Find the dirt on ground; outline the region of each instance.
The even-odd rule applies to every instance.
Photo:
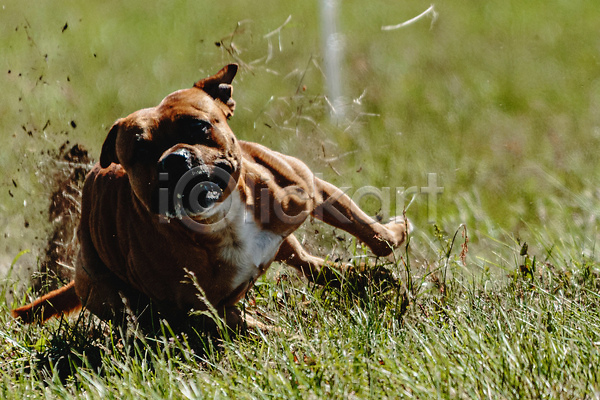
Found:
[[[48,211],[48,218],[51,228],[44,249],[41,250],[39,263],[40,267],[39,273],[35,274],[32,282],[35,289],[53,289],[72,279],[78,250],[77,228],[80,220],[81,204],[81,193],[85,177],[93,165],[87,150],[80,144],[72,144],[65,142],[54,156],[55,162],[55,167],[48,171],[47,180],[49,185],[50,199]]]

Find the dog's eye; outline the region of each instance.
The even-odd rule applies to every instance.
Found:
[[[211,127],[212,127],[210,123],[206,121],[202,120],[193,120],[188,122],[187,126],[191,133],[198,134],[209,134]]]
[[[194,145],[198,144],[203,145],[209,145],[213,144],[213,141],[211,133],[212,126],[209,122],[202,120],[195,120],[187,120],[182,122],[181,127],[184,138],[187,144]]]

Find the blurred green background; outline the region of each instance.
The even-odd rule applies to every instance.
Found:
[[[230,124],[239,138],[258,142],[305,160],[313,170],[341,187],[426,187],[428,174],[436,174],[438,185],[444,188],[433,213],[425,195],[417,195],[406,212],[417,227],[415,247],[431,248],[434,223],[450,235],[464,222],[471,237],[472,264],[504,264],[503,248],[511,247],[517,238],[535,242],[540,249],[593,254],[598,236],[600,117],[600,11],[595,1],[436,1],[437,19],[425,18],[400,30],[382,31],[381,27],[406,21],[430,7],[429,1],[340,1],[338,29],[344,38],[343,91],[348,103],[347,119],[331,124],[325,94],[318,2],[240,2],[185,1],[23,2],[11,0],[0,5],[0,139],[0,235],[0,270],[24,248],[33,251],[19,262],[35,267],[37,246],[47,238],[48,175],[59,167],[48,154],[67,141],[84,144],[96,159],[104,138],[113,121],[140,108],[156,105],[165,95],[219,70],[225,63],[238,62],[242,67],[233,87],[238,107]],[[379,212],[380,204],[372,199],[360,204],[374,214]],[[290,15],[292,19],[276,34],[265,37],[284,23]]]

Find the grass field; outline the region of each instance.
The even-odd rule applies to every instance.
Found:
[[[74,1],[0,4],[0,162],[1,286],[4,302],[0,309],[0,397],[5,398],[413,398],[600,398],[600,257],[597,249],[600,206],[600,35],[600,11],[594,1],[436,1],[437,19],[426,18],[400,30],[382,31],[381,26],[398,24],[424,11],[431,3],[419,1],[365,3],[354,0],[340,2],[339,29],[344,36],[343,89],[348,105],[346,119],[332,124],[325,95],[317,2],[222,3],[179,0],[153,3],[137,1],[88,4]],[[94,320],[54,321],[44,326],[24,326],[11,319],[9,309],[32,298],[28,282],[51,228],[47,215],[51,175],[60,167],[53,156],[65,141],[83,144],[96,159],[109,127],[119,117],[156,103],[172,90],[187,87],[232,61],[242,66],[233,86],[238,109],[230,124],[237,137],[258,142],[303,159],[326,179],[355,193],[370,185],[390,195],[390,206],[366,197],[360,204],[372,214],[406,213],[417,228],[407,247],[397,251],[394,259],[373,261],[398,278],[381,280],[367,271],[340,289],[313,287],[278,265],[251,292],[241,307],[281,328],[281,332],[255,332],[221,341],[200,338],[119,336]],[[325,226],[314,223],[303,231],[307,247],[317,254],[363,259],[366,250]],[[424,194],[429,176],[444,190],[438,197]]]

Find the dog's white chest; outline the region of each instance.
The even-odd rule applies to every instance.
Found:
[[[244,283],[255,279],[263,272],[265,267],[273,261],[283,240],[282,236],[266,230],[261,230],[254,220],[250,215],[245,215],[242,211],[241,215],[235,216],[230,234],[230,240],[227,240],[221,251],[221,259],[227,263],[236,267],[236,273],[232,280],[232,288],[236,288]],[[237,204],[233,204],[234,209]]]

